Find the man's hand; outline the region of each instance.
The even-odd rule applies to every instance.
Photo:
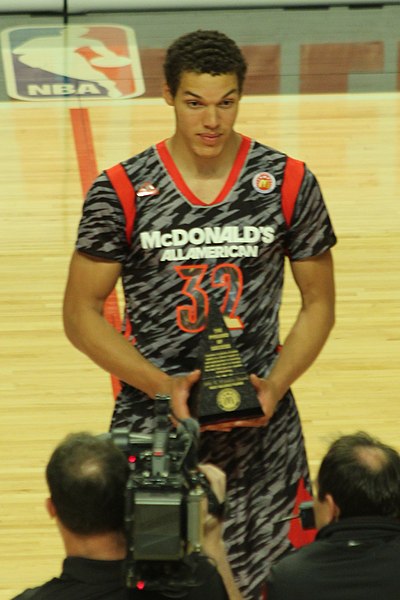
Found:
[[[250,375],[250,380],[256,391],[258,399],[264,415],[256,418],[237,420],[219,424],[202,426],[200,431],[230,431],[234,428],[239,427],[262,427],[266,425],[274,414],[277,405],[280,399],[276,389],[272,382],[265,378],[261,378],[254,374]]]
[[[173,418],[182,420],[191,417],[188,405],[188,401],[191,389],[196,382],[200,379],[201,371],[198,369],[188,374],[180,376],[174,376],[170,378],[169,385],[169,389],[162,392],[171,396],[171,408],[173,412]]]
[[[219,502],[223,503],[225,499],[226,487],[226,476],[225,472],[215,465],[210,463],[206,463],[204,464],[199,464],[198,467],[200,471],[204,474],[209,482],[211,487]]]
[[[203,515],[204,523],[203,534],[203,549],[206,554],[214,558],[221,552],[222,546],[222,519],[210,513],[207,509]],[[205,475],[210,485],[212,490],[220,503],[224,503],[226,491],[226,474],[218,467],[210,463],[198,464],[198,469]]]
[[[265,416],[265,422],[268,422],[272,417],[276,409],[278,403],[282,396],[281,395],[271,380],[267,378],[261,378],[254,374],[250,375],[250,380],[256,391],[262,409]]]

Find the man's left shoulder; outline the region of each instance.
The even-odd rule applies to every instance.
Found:
[[[276,159],[286,160],[288,157],[288,155],[282,151],[274,147],[270,146],[255,139],[252,139],[252,149],[254,153],[260,154],[264,153],[269,156],[273,156]]]

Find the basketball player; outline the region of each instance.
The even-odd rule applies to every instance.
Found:
[[[134,430],[151,431],[153,409],[151,400],[158,392],[171,394],[174,414],[181,419],[189,416],[187,401],[191,388],[201,375],[195,368],[200,334],[205,327],[210,301],[219,306],[255,388],[264,417],[233,423],[223,431],[203,431],[200,442],[200,458],[215,463],[227,472],[229,509],[224,533],[233,571],[245,599],[258,599],[272,561],[300,543],[283,517],[290,515],[297,501],[310,497],[310,483],[300,421],[290,386],[312,364],[325,343],[334,322],[334,284],[331,248],[337,241],[317,181],[305,164],[234,131],[247,65],[236,43],[218,31],[196,31],[178,38],[168,49],[164,66],[165,80],[164,97],[175,113],[174,135],[122,163],[123,173],[118,166],[98,176],[87,196],[66,288],[64,314],[66,334],[73,344],[122,382],[111,426],[130,425]],[[302,300],[298,315],[280,351],[278,322],[286,255]],[[104,302],[121,275],[127,304],[122,335],[102,317]]]

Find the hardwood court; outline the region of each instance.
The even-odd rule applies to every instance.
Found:
[[[107,430],[114,400],[110,377],[72,347],[62,333],[61,306],[69,259],[73,248],[84,190],[93,174],[169,135],[172,125],[172,112],[159,100],[149,100],[82,105],[68,101],[57,103],[5,103],[0,105],[2,186],[0,231],[2,264],[0,329],[2,334],[0,387],[2,392],[0,427],[1,529],[1,600],[9,599],[17,592],[59,573],[63,550],[55,527],[46,515],[43,504],[46,493],[43,471],[49,455],[56,443],[69,431],[86,430],[99,433]],[[398,194],[400,187],[400,94],[368,95],[249,97],[243,100],[238,125],[239,131],[306,161],[321,183],[340,243],[334,250],[337,291],[337,325],[316,364],[293,386],[302,415],[312,474],[332,436],[364,428],[400,450],[399,430],[400,284],[400,222]],[[288,277],[282,316],[282,336],[298,308],[298,298]]]

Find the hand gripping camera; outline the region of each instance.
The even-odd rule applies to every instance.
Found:
[[[128,544],[126,575],[126,587],[169,592],[187,591],[189,587],[198,585],[196,574],[196,562],[201,553],[203,524],[206,497],[209,497],[209,511],[217,514],[220,506],[206,478],[197,468],[197,450],[199,434],[199,423],[193,419],[185,419],[174,430],[169,417],[169,396],[157,396],[155,400],[155,431],[151,434],[134,433],[124,429],[114,429],[111,434],[114,442],[126,455],[130,466],[130,473],[126,490],[125,522]]]

